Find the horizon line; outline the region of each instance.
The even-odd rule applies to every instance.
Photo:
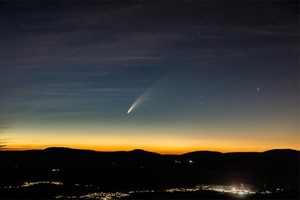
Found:
[[[182,155],[190,153],[199,152],[211,152],[224,154],[233,153],[262,153],[270,151],[279,150],[287,150],[296,151],[300,152],[300,150],[296,149],[288,148],[279,148],[269,149],[262,151],[231,151],[225,152],[210,150],[206,150],[208,149],[190,151],[182,153],[161,153],[144,149],[139,148],[135,148],[130,150],[121,150],[106,151],[102,150],[102,151],[91,149],[79,148],[75,148],[63,146],[48,146],[50,147],[42,148],[34,148],[30,149],[20,148],[6,148],[4,147],[0,148],[0,151],[43,151],[49,149],[56,149],[54,148],[61,149],[77,150],[86,151],[90,151],[102,153],[124,152],[128,152],[137,151],[137,150],[146,152],[158,154],[163,155]]]

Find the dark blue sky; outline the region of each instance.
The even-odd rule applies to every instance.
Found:
[[[180,152],[188,150],[205,149],[226,151],[241,150],[262,150],[270,148],[300,148],[299,135],[299,2],[293,1],[258,2],[238,1],[159,1],[155,2],[145,1],[130,2],[106,1],[99,2],[89,1],[39,2],[0,2],[0,129],[3,139],[10,148],[40,148],[58,145],[102,150],[142,148],[163,152]],[[139,104],[127,115],[128,110],[137,100]]]

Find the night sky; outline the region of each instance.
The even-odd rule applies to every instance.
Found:
[[[285,148],[300,149],[299,122],[299,2],[277,1],[219,1],[215,2],[197,1],[163,1],[151,2],[99,1],[27,2],[23,1],[11,2],[0,1],[0,141],[9,149],[37,149],[56,146],[107,151],[141,149],[163,153],[181,153],[198,150],[211,150],[224,152],[237,151],[261,151],[277,148]]]

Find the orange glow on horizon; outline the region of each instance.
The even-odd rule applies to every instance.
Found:
[[[158,131],[145,129],[141,134],[136,133],[132,134],[126,129],[122,132],[117,131],[113,133],[92,132],[88,134],[78,130],[73,132],[60,130],[59,134],[54,130],[47,130],[47,132],[40,130],[23,130],[10,130],[9,137],[4,138],[6,150],[25,150],[44,149],[50,147],[64,147],[78,149],[83,149],[99,151],[130,151],[136,149],[142,149],[146,151],[154,152],[162,154],[182,154],[195,151],[216,151],[224,153],[229,152],[261,152],[273,149],[291,149],[300,150],[300,145],[299,140],[295,139],[295,134],[294,130],[290,130],[283,134],[281,130],[275,131],[271,134],[263,130],[247,130],[240,134],[238,130],[223,130],[222,132],[217,130],[204,130],[200,131],[196,130],[185,131],[185,134],[179,134],[180,130],[176,132],[164,130],[159,135]],[[157,134],[150,134],[155,131]]]
[[[268,148],[263,147],[259,148],[249,148],[219,147],[196,148],[177,148],[179,149],[171,148],[164,148],[146,147],[148,146],[143,147],[139,146],[140,147],[126,146],[95,146],[73,145],[57,145],[59,146],[53,145],[22,145],[18,146],[10,145],[3,150],[14,150],[18,151],[27,150],[42,150],[51,147],[61,147],[66,148],[86,150],[90,150],[102,152],[128,151],[131,151],[135,149],[141,149],[146,151],[153,152],[161,154],[182,154],[197,151],[214,151],[223,153],[236,152],[262,152],[273,149],[292,149],[300,151],[300,148],[293,148],[281,146]]]

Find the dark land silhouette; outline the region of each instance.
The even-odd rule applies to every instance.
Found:
[[[250,184],[262,190],[271,190],[277,187],[289,188],[289,191],[274,194],[255,196],[261,199],[297,199],[299,195],[299,179],[300,151],[287,149],[266,151],[259,153],[255,152],[239,153],[225,153],[206,151],[200,151],[177,155],[165,155],[141,150],[110,152],[99,152],[88,150],[81,150],[65,148],[48,148],[44,150],[10,151],[0,151],[0,169],[1,173],[0,186],[0,198],[52,198],[57,194],[70,195],[78,195],[98,191],[112,192],[117,191],[148,190],[158,190],[173,187],[187,187],[199,184]],[[182,199],[191,198],[196,199],[203,198],[231,198],[231,196],[210,191],[200,191],[192,193],[165,193],[161,192],[133,194],[132,196],[123,198],[133,198],[138,199],[143,198],[154,199],[161,198]],[[58,182],[64,184],[37,184],[30,187],[13,187],[29,182],[37,182],[39,181]]]

